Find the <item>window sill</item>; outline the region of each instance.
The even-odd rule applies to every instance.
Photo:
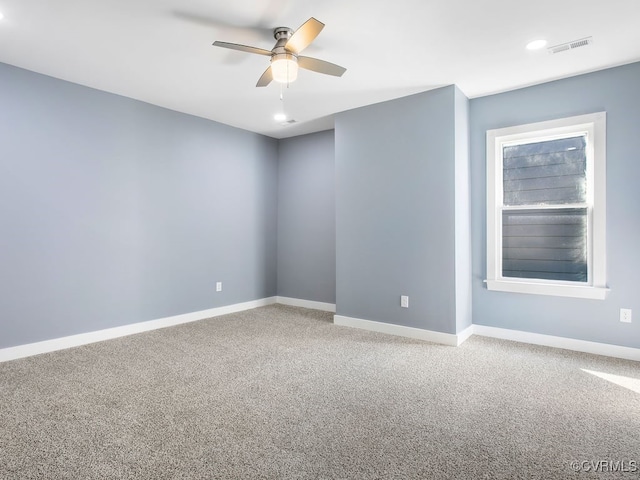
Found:
[[[538,283],[518,281],[492,280],[486,280],[487,290],[519,293],[569,297],[604,300],[609,291],[607,287],[580,286],[576,285],[552,284]]]

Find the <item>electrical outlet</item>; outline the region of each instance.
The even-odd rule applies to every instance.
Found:
[[[221,292],[222,290],[222,282],[216,282],[216,292]]]
[[[402,295],[404,296],[401,296],[401,307],[406,308],[410,307],[409,306],[409,298],[410,297]]]
[[[632,310],[630,309],[621,308],[620,311],[620,322],[627,323],[632,323]]]

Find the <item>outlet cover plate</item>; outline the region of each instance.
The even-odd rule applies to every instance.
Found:
[[[627,323],[632,323],[632,310],[630,309],[621,308],[620,311],[620,322]]]
[[[401,296],[401,307],[406,308],[410,307],[409,306],[409,298],[410,297],[402,295],[404,296]]]

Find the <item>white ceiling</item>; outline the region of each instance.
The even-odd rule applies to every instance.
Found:
[[[402,0],[390,1],[368,0],[53,0],[0,0],[0,62],[213,120],[277,138],[282,138],[332,128],[334,113],[455,83],[470,98],[640,60],[640,0]],[[246,44],[270,50],[275,42],[271,32],[277,26],[298,27],[312,15],[327,25],[304,54],[345,66],[348,72],[338,78],[301,70],[297,81],[284,90],[284,111],[299,123],[282,127],[272,117],[281,108],[279,83],[256,89],[255,84],[269,63],[268,57],[212,47],[215,40]],[[593,45],[554,55],[541,51],[526,51],[525,46],[531,39],[544,38],[552,46],[592,35]]]

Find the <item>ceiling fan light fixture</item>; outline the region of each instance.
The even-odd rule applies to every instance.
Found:
[[[285,53],[273,55],[271,61],[271,68],[274,81],[281,83],[286,83],[286,84],[294,82],[297,78],[298,72],[298,66],[297,59],[293,54]]]

